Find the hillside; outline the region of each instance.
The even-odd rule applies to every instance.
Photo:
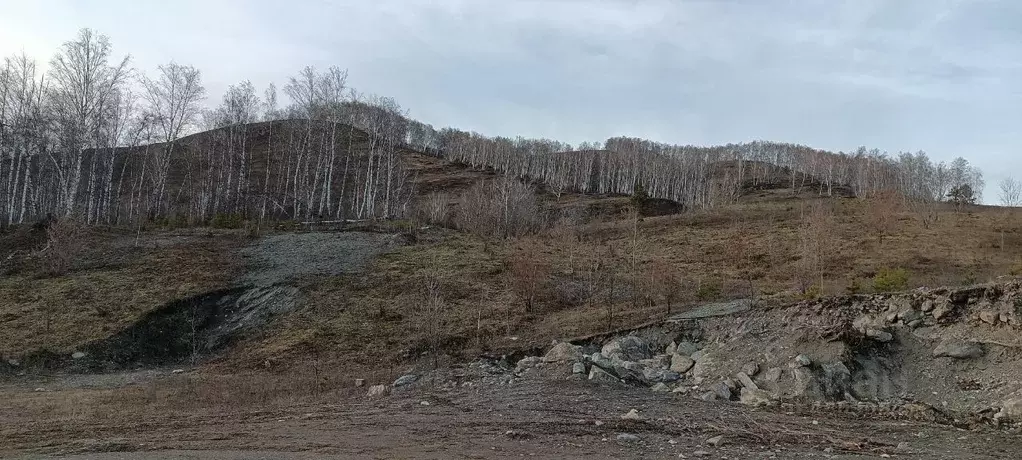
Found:
[[[961,285],[1015,272],[1022,260],[1021,216],[1011,208],[935,205],[922,210],[894,202],[883,222],[877,223],[874,201],[843,198],[851,193],[766,163],[715,163],[710,175],[728,178],[738,167],[759,170],[739,185],[733,205],[686,212],[668,202],[649,206],[637,221],[626,213],[637,202],[628,196],[573,193],[537,183],[538,199],[548,224],[536,235],[499,241],[447,228],[430,228],[410,220],[385,223],[370,230],[410,233],[416,243],[387,252],[360,275],[316,277],[301,282],[302,305],[233,349],[226,358],[247,365],[296,360],[314,350],[321,359],[337,359],[357,351],[365,364],[382,359],[397,365],[427,346],[408,307],[419,302],[424,276],[440,268],[446,303],[443,348],[464,358],[487,350],[506,351],[545,343],[552,338],[582,336],[646,323],[689,305],[723,299],[751,297],[786,299],[871,290],[874,276],[886,269],[906,269],[908,278],[904,288],[929,285]],[[279,232],[266,225],[244,231],[166,230],[181,223],[150,223],[139,236],[98,228],[88,233],[88,247],[67,275],[49,276],[30,262],[20,272],[15,263],[0,292],[7,327],[0,353],[16,356],[39,348],[62,352],[113,333],[147,311],[177,299],[233,286],[231,278],[209,276],[207,281],[158,270],[137,271],[155,260],[177,261],[174,269],[200,273],[223,272],[199,263],[230,265],[238,250],[260,234]],[[441,194],[450,215],[458,214],[458,196],[478,182],[501,177],[497,172],[403,149],[396,151],[409,178],[410,206],[419,206],[430,195]],[[247,131],[253,177],[261,176],[275,122],[253,125]],[[815,209],[825,210],[828,222],[815,238],[817,265],[806,266],[805,216]],[[3,235],[6,254],[42,247],[45,236],[20,227]],[[161,285],[153,294],[112,301],[99,286],[136,286]],[[213,141],[217,133],[202,133],[181,140],[180,152],[197,152]],[[530,309],[526,311],[521,284],[524,270],[538,277],[529,284]],[[368,142],[361,131],[348,129],[352,153]],[[58,316],[48,313],[65,301],[77,307]],[[168,183],[191,174],[182,161]]]
[[[420,450],[415,436],[441,436],[396,434],[410,416],[435,429],[470,431],[512,451],[525,439],[549,453],[583,436],[605,439],[642,428],[642,438],[703,453],[704,437],[729,435],[726,446],[741,456],[761,438],[791,451],[900,452],[905,436],[926,430],[967,455],[986,446],[977,436],[1010,445],[1003,432],[974,435],[967,445],[949,425],[970,427],[973,419],[987,422],[1014,388],[1001,383],[1011,370],[983,372],[981,382],[966,379],[969,363],[949,367],[929,359],[931,337],[907,350],[873,347],[854,334],[840,343],[822,335],[832,322],[850,323],[860,297],[814,300],[819,296],[984,282],[1022,269],[1022,214],[1012,208],[911,202],[895,195],[853,199],[834,185],[767,164],[715,163],[711,175],[732,178],[736,167],[756,167],[761,171],[739,184],[731,204],[685,210],[678,203],[648,197],[570,192],[533,181],[535,195],[519,195],[514,207],[534,201],[541,224],[507,239],[463,224],[482,209],[469,197],[516,188],[496,171],[402,149],[400,156],[413,191],[407,218],[307,225],[287,219],[194,226],[156,219],[134,228],[89,226],[72,233],[79,244],[65,271],[52,271],[53,234],[42,225],[16,225],[0,232],[0,381],[3,445],[43,453],[177,448],[183,443],[221,458],[220,449],[253,449],[255,440],[234,436],[212,442],[206,427],[257,432],[253,416],[296,438],[258,438],[264,448],[350,453],[384,449],[367,435],[337,435],[336,424],[365,417],[374,436],[395,436],[402,441],[385,443],[397,457]],[[954,411],[923,412],[888,390],[880,400],[847,406],[785,380],[776,397],[811,398],[836,409],[821,414],[785,399],[780,408],[749,411],[719,401],[729,380],[722,375],[747,366],[751,349],[765,350],[754,358],[779,369],[798,352],[848,365],[855,380],[838,382],[866,394],[873,374],[903,390],[933,390],[932,402],[955,397]],[[568,367],[539,358],[553,341],[569,339],[597,355],[622,336],[653,330],[693,340],[711,355],[670,387],[629,387],[587,358]],[[678,331],[662,326],[679,313],[698,317],[721,301],[753,298],[752,310],[729,316],[682,322]],[[976,319],[954,316],[957,322],[930,335],[972,334]],[[643,418],[662,411],[672,417],[640,422],[622,420],[623,403],[640,409]],[[892,331],[906,344],[927,327]],[[902,374],[888,364],[893,359],[920,361]],[[660,447],[617,443],[621,455]],[[773,368],[764,370],[752,382],[771,389]],[[981,336],[1011,346],[1000,328]],[[799,430],[781,438],[763,423]],[[129,432],[145,446],[116,442]],[[393,396],[367,396],[363,382],[382,392]],[[538,420],[557,433],[532,433]],[[814,373],[804,385],[831,385]],[[690,426],[677,427],[670,420],[681,412]],[[409,377],[422,381],[408,386],[386,385]],[[182,149],[200,148],[202,137],[192,137]],[[315,441],[321,421],[330,441]],[[438,221],[430,211],[438,201],[444,212]],[[600,424],[577,425],[581,417],[594,417]],[[66,441],[52,441],[54,423]],[[975,401],[973,390],[994,388]],[[480,418],[465,423],[466,407]],[[998,351],[979,363],[1009,356]],[[864,443],[860,433],[881,430]],[[935,372],[943,376],[936,384],[925,377]],[[795,368],[777,375],[802,377]],[[757,393],[763,401],[775,401],[773,394]],[[502,205],[500,194],[482,195]],[[574,371],[581,364],[592,380]],[[387,421],[398,410],[403,422]]]

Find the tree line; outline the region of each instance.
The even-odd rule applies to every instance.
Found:
[[[75,39],[65,43],[45,67],[25,54],[5,58],[0,66],[0,226],[48,217],[72,216],[90,224],[128,224],[143,220],[178,219],[193,223],[207,222],[217,215],[230,214],[250,218],[301,219],[310,217],[345,219],[384,218],[401,215],[409,202],[408,177],[398,155],[406,140],[407,116],[393,99],[359,93],[346,85],[347,73],[334,66],[322,72],[307,66],[282,86],[289,103],[279,107],[278,89],[272,84],[260,94],[248,80],[229,87],[219,104],[209,109],[200,70],[174,62],[162,65],[152,77],[132,68],[130,57],[115,59],[109,38],[84,28]]]
[[[395,217],[406,213],[412,193],[409,173],[400,153],[408,149],[542,183],[553,193],[633,194],[638,186],[650,197],[674,200],[693,210],[735,202],[744,187],[777,180],[780,167],[793,191],[812,186],[821,194],[832,194],[844,187],[860,197],[896,190],[907,200],[929,202],[960,198],[977,200],[983,185],[982,173],[961,157],[949,163],[931,161],[924,152],[889,155],[876,149],[834,153],[799,145],[761,141],[710,147],[673,145],[625,136],[574,145],[553,140],[485,136],[452,128],[439,129],[411,118],[392,98],[361,94],[347,85],[347,72],[334,66],[324,71],[307,66],[281,88],[288,103],[283,104],[273,83],[261,93],[248,80],[228,87],[219,104],[209,108],[200,70],[174,62],[159,67],[153,76],[132,68],[130,57],[116,58],[108,38],[86,28],[57,51],[46,67],[25,54],[5,58],[0,69],[0,224],[7,225],[52,216],[74,216],[88,223],[117,225],[157,219],[178,219],[200,224],[224,213],[250,219],[355,219]]]

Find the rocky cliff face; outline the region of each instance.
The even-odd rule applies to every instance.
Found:
[[[556,345],[544,360],[522,361],[517,371],[522,374],[539,362],[565,362],[578,375],[597,382],[650,386],[655,391],[671,392],[709,400],[731,400],[756,405],[790,404],[831,405],[838,407],[912,407],[924,409],[950,423],[980,420],[1005,423],[1022,420],[1022,281],[1007,281],[961,288],[920,289],[898,294],[841,296],[776,307],[755,306],[745,311],[722,311],[721,315],[677,320],[604,340]]]

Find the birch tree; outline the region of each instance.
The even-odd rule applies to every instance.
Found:
[[[193,67],[172,62],[158,67],[158,74],[156,78],[142,77],[141,82],[145,90],[145,98],[148,103],[148,110],[151,116],[162,146],[154,162],[155,167],[151,174],[153,183],[150,212],[155,208],[156,212],[165,211],[165,196],[170,166],[176,143],[183,133],[195,123],[201,110],[199,103],[205,98],[205,89],[202,84],[200,71]]]
[[[47,104],[54,127],[57,147],[46,152],[53,166],[58,184],[54,210],[63,215],[69,215],[76,210],[87,149],[97,150],[109,139],[102,135],[103,126],[112,107],[117,104],[116,97],[129,76],[129,56],[111,64],[113,56],[111,44],[106,36],[99,35],[86,28],[79,32],[77,39],[64,44],[61,51],[51,60],[49,74],[51,83],[47,92]]]

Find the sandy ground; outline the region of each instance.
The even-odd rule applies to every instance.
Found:
[[[356,395],[325,404],[296,404],[285,408],[177,413],[130,413],[115,422],[84,419],[47,420],[41,417],[9,416],[18,411],[0,412],[0,458],[146,459],[461,458],[711,458],[715,459],[894,458],[958,459],[965,458],[1015,458],[1022,449],[1022,439],[1014,433],[986,428],[969,431],[924,422],[880,419],[849,414],[754,410],[734,403],[716,403],[629,387],[605,387],[588,382],[536,376],[506,386],[479,382],[446,390],[428,386],[412,388],[375,400]],[[55,391],[40,394],[23,385],[0,387],[1,407],[16,407],[20,402],[59,395],[63,391],[98,391],[50,382]],[[622,420],[621,415],[635,408],[643,420]],[[708,438],[723,436],[720,446],[707,445]],[[620,434],[633,434],[638,440],[618,440]],[[124,379],[107,381],[114,386]]]

